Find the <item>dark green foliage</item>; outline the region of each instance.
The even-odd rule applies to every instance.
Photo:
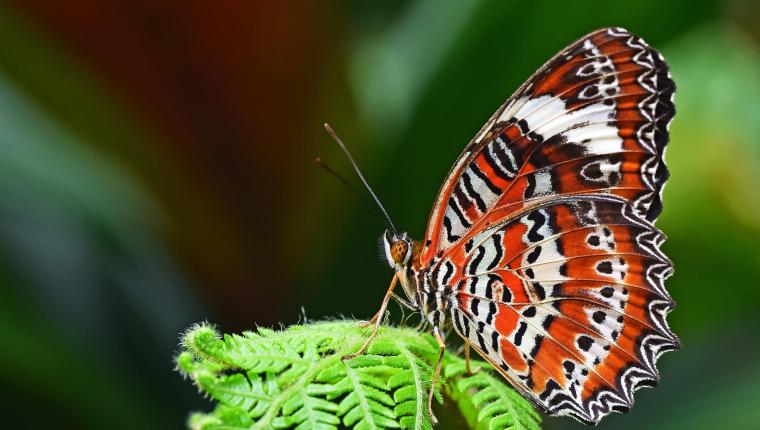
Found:
[[[264,329],[221,337],[210,325],[199,325],[190,329],[183,337],[177,362],[180,372],[191,378],[200,390],[218,403],[211,413],[194,413],[188,423],[191,429],[216,430],[290,428],[328,430],[340,428],[369,429],[395,428],[408,429],[432,429],[431,421],[427,411],[427,400],[438,348],[431,336],[406,328],[382,327],[366,354],[344,362],[342,357],[357,350],[371,331],[354,322],[340,321],[294,326],[282,331]],[[466,374],[463,360],[448,353],[444,356],[446,383],[441,385],[448,397],[455,400],[467,422],[474,428],[492,429],[509,428],[539,428],[540,418],[527,401],[505,384],[499,376],[483,370],[473,375]],[[486,370],[487,364],[477,363]]]

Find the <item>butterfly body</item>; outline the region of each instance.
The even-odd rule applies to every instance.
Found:
[[[468,145],[453,166],[436,199],[423,241],[415,242],[406,236],[387,232],[383,237],[386,254],[413,308],[421,311],[439,334],[447,323],[526,397],[547,413],[568,416],[594,424],[613,411],[626,411],[633,403],[633,393],[638,387],[654,385],[660,377],[654,363],[663,352],[679,348],[679,342],[666,323],[666,315],[675,305],[663,285],[673,266],[660,249],[665,236],[653,225],[662,209],[661,192],[668,175],[664,160],[669,124],[675,113],[672,97],[675,87],[663,57],[638,37],[618,27],[591,32],[552,58],[503,104]]]

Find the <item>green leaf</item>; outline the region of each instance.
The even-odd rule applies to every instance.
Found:
[[[465,418],[473,428],[493,430],[500,429],[540,429],[541,417],[527,400],[506,384],[504,379],[499,375],[495,375],[487,363],[473,361],[471,365],[473,369],[478,369],[471,375],[467,375],[466,366],[464,360],[457,358],[452,358],[451,362],[446,366],[445,374],[450,377],[454,377],[454,381],[447,386],[450,396],[457,400]]]
[[[382,327],[365,354],[348,360],[342,358],[358,350],[371,332],[354,322],[341,321],[294,326],[278,332],[261,328],[238,335],[221,335],[209,324],[197,324],[183,335],[180,353],[176,359],[178,371],[192,380],[201,391],[218,403],[211,413],[194,413],[188,422],[189,428],[207,430],[268,429],[281,428],[331,430],[346,427],[363,430],[394,428],[421,430],[433,429],[426,405],[439,349],[431,336],[406,328]],[[446,353],[444,357],[444,374],[436,391],[438,400],[442,399],[438,390],[443,387],[447,395],[456,401],[466,419],[475,428],[538,428],[540,418],[527,402],[497,377],[485,370],[472,376],[466,374],[463,360]]]
[[[190,428],[194,430],[226,430],[247,429],[252,425],[252,421],[246,412],[241,409],[228,407],[224,405],[218,405],[213,414],[202,414],[198,413],[191,415],[188,423]]]

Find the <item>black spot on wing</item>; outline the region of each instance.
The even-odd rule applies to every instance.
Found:
[[[544,336],[540,335],[536,335],[534,341],[534,345],[530,352],[530,357],[535,357],[540,349],[542,343],[544,339]]]
[[[527,323],[523,321],[520,321],[518,329],[516,333],[515,332],[514,341],[514,345],[519,347],[522,343],[522,339],[527,329]]]
[[[526,261],[530,264],[535,263],[540,255],[541,253],[541,246],[539,245],[534,248],[526,257]]]
[[[489,309],[488,314],[486,318],[486,323],[491,324],[492,324],[494,315],[495,315],[497,311],[497,307],[496,305],[493,301],[489,301]]]
[[[584,351],[589,351],[594,341],[591,337],[584,335],[580,335],[577,340],[577,344],[580,349]]]
[[[467,172],[464,172],[462,176],[462,181],[467,192],[475,201],[478,209],[481,213],[485,212],[487,208],[485,203],[480,195],[473,187],[470,176]]]
[[[479,246],[476,251],[476,255],[470,263],[468,270],[468,274],[473,275],[476,273],[477,269],[485,254],[485,249],[483,246]]]
[[[480,301],[479,299],[475,298],[471,298],[470,305],[470,309],[473,315],[478,315],[478,308]]]
[[[527,199],[533,197],[534,195],[535,190],[536,186],[536,181],[534,175],[526,175],[525,178],[527,183],[526,188],[524,192],[524,198]]]
[[[489,350],[486,345],[482,335],[482,329],[478,329],[480,330],[476,332],[478,342],[481,348],[481,350],[487,353]]]
[[[485,297],[490,300],[493,299],[493,280],[491,276],[494,276],[491,274],[489,274],[485,289]]]
[[[602,324],[606,318],[606,316],[605,312],[601,311],[595,311],[592,316],[592,319],[598,324]]]
[[[548,330],[550,326],[555,319],[556,318],[555,315],[552,315],[550,314],[546,316],[542,324],[545,330]]]
[[[604,261],[600,262],[597,266],[597,271],[600,273],[609,275],[613,273],[611,261]]]
[[[530,132],[530,128],[526,120],[524,119],[519,119],[521,120],[517,121],[517,125],[520,130],[521,134],[526,134]]]
[[[452,234],[452,225],[451,221],[448,216],[444,216],[443,219],[443,223],[447,238],[447,242],[453,243],[459,240],[460,236]]]
[[[461,320],[460,312],[453,312],[454,314],[454,323],[456,328],[458,332],[464,334],[464,329]]]
[[[487,267],[489,271],[495,268],[501,260],[504,254],[502,245],[501,240],[501,236],[498,234],[491,236],[496,253],[493,259]]]
[[[563,277],[567,277],[567,263],[565,262],[561,264],[560,265],[558,269],[559,274]]]
[[[446,261],[445,265],[445,269],[446,271],[444,274],[442,281],[441,286],[446,285],[448,285],[449,280],[450,280],[454,273],[454,266],[450,261]]]
[[[472,201],[466,196],[462,188],[462,183],[460,183],[455,186],[453,193],[458,202],[460,207],[465,210],[469,209],[473,205]]]
[[[594,247],[595,247],[599,246],[601,242],[600,241],[599,237],[596,235],[590,235],[588,239],[588,244]]]
[[[532,226],[528,232],[527,237],[533,243],[541,241],[545,237],[537,231],[546,223],[546,216],[540,211],[534,211],[527,215],[527,219],[533,222]]]
[[[530,306],[524,310],[522,314],[525,317],[530,318],[534,317],[537,313],[536,307],[534,306]]]
[[[476,293],[476,286],[478,282],[478,278],[474,277],[472,278],[470,278],[470,285],[469,292],[472,296],[473,295]]]
[[[471,223],[465,217],[454,198],[453,197],[449,199],[449,206],[453,211],[457,217],[460,221],[464,228],[468,228],[471,227]]]
[[[538,282],[534,282],[532,285],[538,299],[540,300],[544,300],[546,296],[546,293],[544,287]]]

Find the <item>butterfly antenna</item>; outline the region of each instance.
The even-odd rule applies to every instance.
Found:
[[[394,235],[397,235],[397,231],[390,217],[378,198],[364,177],[348,149],[329,124],[325,123],[324,126],[328,133],[339,146],[346,156],[360,179],[374,200],[381,212],[386,222]]]

